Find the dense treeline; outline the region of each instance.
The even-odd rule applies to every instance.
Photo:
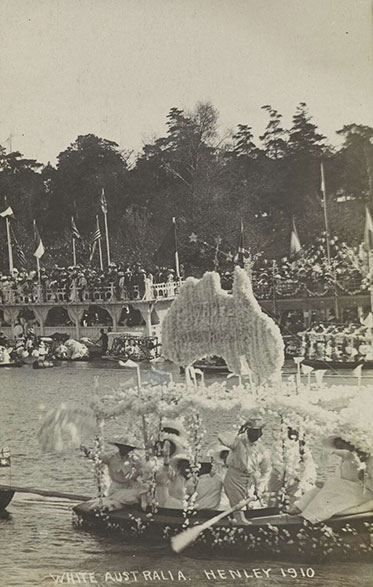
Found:
[[[173,107],[167,116],[167,133],[146,144],[137,158],[109,140],[92,135],[79,136],[74,143],[58,155],[56,166],[43,165],[16,152],[7,153],[0,146],[0,198],[7,198],[15,213],[14,233],[32,262],[32,219],[36,218],[47,250],[43,263],[71,264],[70,216],[74,215],[79,229],[85,239],[93,229],[103,186],[108,204],[108,218],[114,259],[139,260],[148,263],[174,215],[177,219],[181,258],[187,264],[211,269],[214,250],[189,242],[188,236],[193,232],[210,244],[218,236],[222,237],[221,250],[235,251],[240,220],[244,222],[246,246],[254,253],[261,251],[267,256],[285,256],[288,252],[292,216],[295,217],[301,241],[307,244],[324,230],[320,185],[320,160],[324,161],[331,233],[339,235],[352,244],[361,241],[365,203],[373,204],[373,128],[352,123],[337,131],[344,143],[337,149],[331,147],[315,125],[305,103],[299,104],[289,129],[283,127],[281,114],[269,105],[263,106],[268,115],[268,123],[259,141],[255,142],[250,125],[242,123],[229,136],[221,137],[218,132],[218,113],[210,103],[198,103],[191,113]],[[0,243],[3,266],[7,266],[5,238]],[[82,243],[78,249],[78,257],[87,259],[88,251]]]

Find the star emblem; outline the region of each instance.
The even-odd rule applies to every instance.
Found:
[[[193,232],[189,237],[189,242],[192,243],[196,243],[198,239],[197,235]]]
[[[233,259],[233,254],[229,251],[226,256],[226,258],[228,261],[232,261]]]

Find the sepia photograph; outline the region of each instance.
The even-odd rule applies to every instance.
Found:
[[[369,0],[0,0],[0,587],[51,587],[55,585],[137,586],[373,587],[373,3]]]

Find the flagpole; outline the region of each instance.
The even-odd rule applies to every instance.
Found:
[[[321,190],[323,197],[324,222],[325,226],[326,237],[327,255],[329,267],[330,267],[331,263],[330,249],[329,234],[329,228],[327,211],[326,198],[326,189],[325,182],[324,165],[322,160],[320,166],[321,172]]]
[[[103,258],[102,253],[101,238],[99,238],[98,241],[99,252],[100,264],[100,268],[102,272],[103,270]],[[97,226],[97,230],[99,230],[100,232],[99,218],[97,214],[96,216]]]
[[[174,228],[175,251],[175,267],[177,279],[180,280],[180,272],[179,263],[178,250],[177,243],[176,224],[176,218],[174,217],[173,216],[172,220]]]
[[[12,272],[14,267],[13,262],[13,254],[11,241],[10,228],[10,222],[8,217],[5,218],[6,223],[7,243],[8,247],[9,267],[9,271]]]
[[[76,246],[75,239],[73,236],[72,243],[73,259],[73,265],[75,266],[77,265],[76,258]]]
[[[37,255],[36,257],[37,271],[38,277],[38,281],[39,287],[41,282],[40,275],[40,263],[39,258]],[[36,231],[37,230],[36,225],[36,221],[34,218],[33,222],[34,226],[34,232],[35,236],[37,234]]]
[[[110,257],[110,253],[109,236],[108,229],[107,216],[107,212],[103,212],[104,216],[105,234],[107,251],[107,260],[108,266],[109,266],[111,262]]]

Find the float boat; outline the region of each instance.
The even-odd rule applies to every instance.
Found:
[[[346,560],[360,560],[365,556],[371,559],[373,551],[373,512],[343,516],[336,516],[323,523],[311,525],[298,516],[279,514],[276,508],[265,508],[258,510],[245,510],[246,519],[250,520],[251,525],[233,525],[225,519],[202,533],[194,544],[185,552],[203,554],[217,553],[227,556],[243,557],[250,560],[256,560],[268,557],[315,561]],[[98,532],[110,530],[110,534],[117,534],[133,541],[138,540],[159,545],[163,540],[169,543],[172,537],[182,532],[185,521],[184,511],[159,508],[156,514],[142,511],[139,506],[127,506],[119,510],[109,512],[89,509],[89,503],[83,503],[74,507],[75,524],[83,528]],[[192,525],[205,522],[220,512],[212,510],[194,512]]]

